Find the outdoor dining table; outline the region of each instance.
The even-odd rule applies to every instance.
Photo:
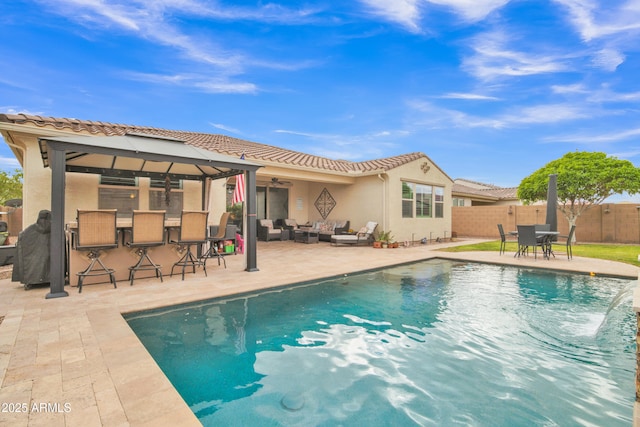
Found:
[[[543,257],[546,259],[550,259],[551,255],[555,256],[552,250],[552,242],[554,237],[560,234],[558,231],[543,230],[537,231],[536,229],[535,233],[537,238],[542,240]],[[514,257],[518,257],[524,254],[524,251],[528,249],[528,247],[521,247],[518,244],[518,249],[514,255]],[[509,234],[513,236],[518,236],[518,231],[510,231]]]

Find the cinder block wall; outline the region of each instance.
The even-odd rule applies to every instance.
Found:
[[[505,206],[452,207],[452,230],[460,237],[499,238],[497,224],[502,223],[505,231],[515,230],[517,224],[532,224],[545,223],[546,217],[546,205],[523,206],[517,205]],[[579,217],[576,223],[576,241],[581,242],[633,244],[640,244],[640,206],[633,204],[604,204],[590,208]],[[562,213],[558,209],[558,231],[562,234],[567,234],[569,230],[568,222]]]

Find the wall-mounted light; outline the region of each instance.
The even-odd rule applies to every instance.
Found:
[[[508,214],[511,215],[513,214],[513,210],[512,206],[509,206],[508,210]]]
[[[608,203],[605,207],[604,212],[605,214],[609,214],[610,212],[609,206]]]

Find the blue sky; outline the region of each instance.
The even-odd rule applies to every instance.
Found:
[[[113,122],[228,135],[333,158],[365,160],[418,151],[426,153],[452,178],[464,178],[505,186],[517,186],[521,179],[548,162],[574,150],[601,151],[640,164],[640,1],[596,0],[388,0],[318,1],[89,0],[0,1],[0,111]],[[0,144],[0,169],[10,170],[18,165],[5,144]]]

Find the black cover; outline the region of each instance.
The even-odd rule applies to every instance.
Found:
[[[36,223],[29,226],[19,234],[16,246],[17,251],[13,266],[12,281],[18,281],[24,284],[26,289],[35,284],[50,283],[50,242],[51,220],[51,212],[47,210],[43,210],[39,212],[38,218]]]

